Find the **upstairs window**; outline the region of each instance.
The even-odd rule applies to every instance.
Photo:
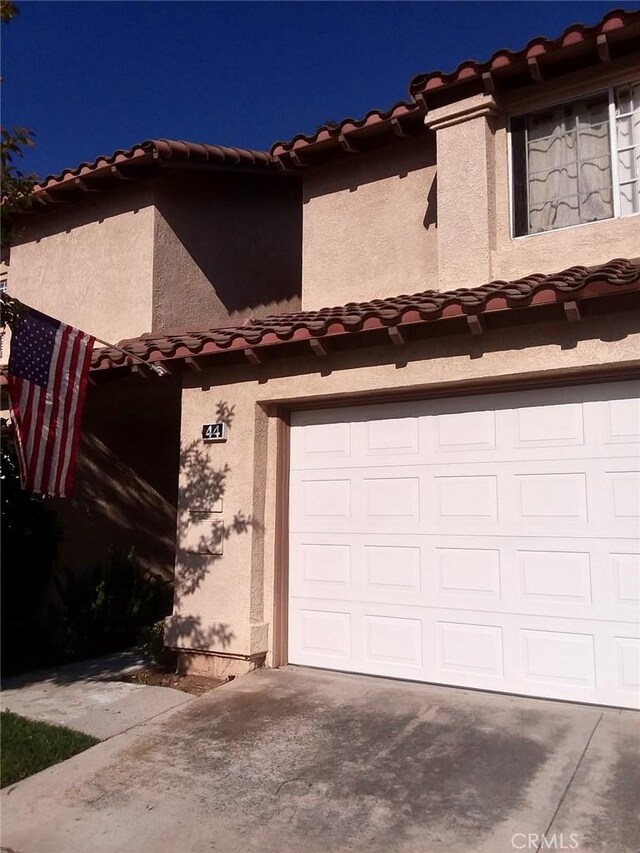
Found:
[[[640,212],[640,81],[613,89],[608,92],[550,108],[534,114],[512,118],[511,125],[514,236],[522,236]]]

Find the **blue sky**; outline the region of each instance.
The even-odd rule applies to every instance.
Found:
[[[449,71],[466,58],[485,59],[499,48],[518,49],[536,35],[556,36],[572,22],[594,23],[619,4],[592,2],[336,2],[216,2],[212,0],[76,2],[17,0],[21,15],[2,28],[3,66],[3,126],[21,124],[35,130],[38,146],[25,157],[24,168],[42,176],[150,138],[166,137],[261,149],[301,132],[311,132],[324,121],[364,115],[371,108],[384,108],[407,96],[409,80],[418,73],[434,70]],[[625,9],[640,9],[640,2],[626,2]]]

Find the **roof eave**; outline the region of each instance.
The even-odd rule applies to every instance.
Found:
[[[640,268],[637,282],[620,286],[604,280],[593,280],[577,291],[562,292],[551,286],[543,284],[522,304],[515,304],[507,296],[500,294],[490,297],[480,309],[453,302],[443,306],[439,316],[424,318],[416,308],[407,310],[398,322],[386,322],[383,318],[371,316],[364,319],[359,329],[353,331],[336,324],[330,327],[322,334],[316,334],[305,328],[295,328],[287,339],[280,339],[274,334],[267,334],[257,343],[250,343],[239,336],[223,347],[210,340],[199,346],[177,346],[171,354],[164,353],[158,348],[152,348],[145,360],[149,362],[162,362],[169,365],[180,365],[180,369],[187,367],[186,360],[204,359],[213,366],[216,357],[226,354],[245,360],[247,350],[258,351],[257,362],[261,360],[260,352],[284,352],[286,347],[314,341],[325,342],[334,350],[341,342],[358,340],[367,346],[366,336],[379,331],[387,332],[389,344],[404,343],[418,332],[428,333],[430,329],[437,328],[440,335],[455,331],[478,335],[495,328],[524,323],[533,323],[548,319],[554,306],[553,319],[574,322],[582,317],[581,305],[585,307],[587,313],[593,313],[599,303],[614,304],[621,308],[631,297],[637,304],[640,293]],[[135,361],[117,353],[111,358],[106,348],[95,353],[91,372],[98,374],[110,370],[135,366]]]

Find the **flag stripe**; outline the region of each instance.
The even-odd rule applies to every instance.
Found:
[[[29,465],[29,480],[31,489],[35,491],[35,480],[38,454],[41,440],[41,427],[46,401],[46,389],[41,387],[37,399],[37,415],[30,428],[30,432],[32,436],[32,447],[30,452]],[[36,405],[34,392],[34,406]]]
[[[64,443],[61,447],[58,457],[58,466],[54,486],[55,493],[65,497],[64,484],[64,475],[65,463],[70,446],[69,439],[69,430],[73,422],[71,418],[71,412],[76,391],[76,383],[67,383],[67,393],[64,401],[60,434],[64,439]],[[81,332],[74,330],[75,333],[69,343],[69,360],[65,367],[66,373],[70,376],[75,375],[77,369],[81,338]]]
[[[62,473],[60,495],[65,496],[71,493],[73,485],[73,472],[70,468],[71,457],[75,458],[80,435],[80,430],[76,428],[76,420],[79,406],[83,400],[86,389],[87,371],[83,375],[84,363],[92,355],[87,350],[88,336],[84,336],[79,342],[77,363],[74,368],[78,373],[80,380],[74,383],[70,407],[70,421],[72,425],[71,434],[71,440],[67,442],[64,457],[64,464]]]
[[[80,434],[81,419],[94,341],[93,337],[29,308],[20,313],[13,335],[8,368],[8,387],[11,400],[11,412],[22,487],[40,494],[65,496],[71,492]]]
[[[93,345],[93,339],[85,335],[83,338],[77,386],[74,415],[74,426],[69,444],[69,451],[67,459],[62,492],[63,496],[73,493],[75,466],[70,466],[70,461],[76,459],[81,435],[80,420],[85,398]]]
[[[60,397],[60,383],[62,375],[64,356],[69,336],[72,330],[68,325],[62,325],[56,335],[56,344],[50,370],[49,390],[47,392],[47,402],[42,430],[41,449],[39,454],[35,490],[40,492],[45,490],[49,492],[48,486],[57,422]]]
[[[70,365],[73,349],[73,342],[76,330],[71,329],[67,340],[62,362],[62,384],[59,393],[59,427],[56,432],[53,454],[54,462],[50,476],[50,480],[52,487],[51,492],[58,495],[58,484],[60,480],[60,471],[62,463],[62,453],[61,449],[64,436],[64,415],[66,410],[67,398],[70,392],[69,382],[64,380],[69,377]]]
[[[39,432],[39,423],[41,419],[44,407],[45,397],[45,390],[38,385],[33,385],[33,392],[31,405],[31,409],[33,414],[29,421],[26,444],[25,453],[27,461],[27,488],[32,492],[34,488],[35,465],[37,457],[37,450],[38,446],[37,439]]]

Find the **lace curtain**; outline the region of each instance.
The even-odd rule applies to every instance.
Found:
[[[609,133],[608,100],[606,96],[557,107],[529,118],[527,128],[527,166],[529,201],[529,234],[601,219],[613,216],[613,201]]]
[[[620,211],[621,215],[636,213],[640,210],[640,82],[627,86],[619,87],[616,92],[616,133],[618,164],[618,172]]]

